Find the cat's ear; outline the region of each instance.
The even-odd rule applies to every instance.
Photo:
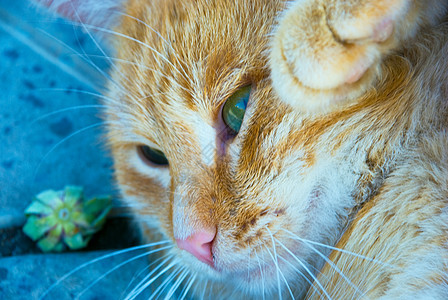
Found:
[[[34,1],[46,7],[59,15],[75,22],[81,23],[100,28],[108,29],[114,26],[120,17],[119,12],[123,11],[124,0],[34,0]]]

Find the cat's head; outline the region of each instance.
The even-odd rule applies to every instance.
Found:
[[[343,183],[350,180],[334,173],[330,162],[317,166],[316,159],[319,153],[313,144],[327,124],[314,125],[311,121],[303,118],[278,99],[271,85],[267,51],[273,26],[284,1],[269,0],[187,1],[170,0],[156,1],[130,0],[119,5],[104,6],[102,10],[120,8],[120,13],[109,13],[116,20],[111,29],[91,28],[114,37],[115,55],[105,112],[109,140],[115,163],[116,176],[124,200],[147,228],[145,234],[150,238],[159,234],[173,244],[173,259],[203,281],[224,282],[229,291],[238,290],[249,294],[276,293],[279,287],[286,292],[288,284],[300,294],[324,260],[306,240],[334,244],[352,204]],[[99,27],[106,23],[98,19],[93,26]]]

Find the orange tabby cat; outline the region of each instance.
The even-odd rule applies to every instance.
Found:
[[[441,24],[446,15],[448,0],[314,0],[291,1],[269,0],[133,0],[123,1],[44,1],[55,10],[79,19],[90,30],[113,36],[117,58],[106,94],[117,101],[108,101],[105,113],[118,182],[125,202],[131,206],[147,240],[166,240],[171,246],[166,260],[159,260],[158,270],[130,294],[130,299],[152,284],[158,275],[168,278],[156,291],[171,296],[180,285],[186,288],[183,296],[227,299],[250,298],[365,299],[448,299],[448,25]],[[112,24],[112,29],[103,28],[104,24]]]

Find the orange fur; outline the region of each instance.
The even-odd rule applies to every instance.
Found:
[[[214,269],[176,247],[170,251],[191,273],[197,275],[198,298],[206,287],[223,299],[289,296],[288,286],[295,297],[344,299],[362,298],[375,299],[423,299],[448,297],[448,181],[448,153],[447,130],[448,120],[448,25],[437,25],[446,13],[447,1],[423,0],[349,0],[290,1],[270,0],[184,0],[127,0],[120,21],[114,28],[120,36],[115,39],[116,56],[121,59],[114,67],[107,94],[118,101],[107,103],[108,136],[124,201],[131,205],[146,237],[174,241],[206,228],[217,228],[217,234],[213,242]],[[234,137],[226,137],[221,115],[222,105],[236,90],[252,84],[252,93],[240,132]],[[143,162],[137,150],[143,144],[163,151],[169,161],[168,168]],[[301,238],[351,251],[354,255],[305,242]]]

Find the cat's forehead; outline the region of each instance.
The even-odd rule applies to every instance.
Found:
[[[146,1],[130,0],[127,5],[121,24],[117,29],[125,38],[120,38],[117,42],[117,56],[123,61],[114,75],[127,92],[121,97],[127,103],[117,110],[124,111],[128,114],[129,126],[147,124],[145,128],[140,129],[153,132],[158,128],[162,131],[183,132],[196,131],[194,124],[213,126],[225,100],[240,87],[249,84],[255,85],[268,77],[267,58],[268,36],[280,5],[274,1],[257,0],[251,1],[172,1]]]
[[[216,105],[239,85],[267,77],[266,64],[268,37],[275,14],[275,7],[271,2],[258,0],[243,4],[236,1],[141,1],[133,0],[129,2],[127,9],[128,16],[124,16],[119,30],[125,35],[134,38],[137,42],[126,39],[121,39],[118,46],[119,57],[131,58],[136,61],[133,72],[138,80],[140,90],[150,90],[156,96],[160,93],[171,93],[164,101],[169,102],[183,100],[191,106],[198,106]]]

